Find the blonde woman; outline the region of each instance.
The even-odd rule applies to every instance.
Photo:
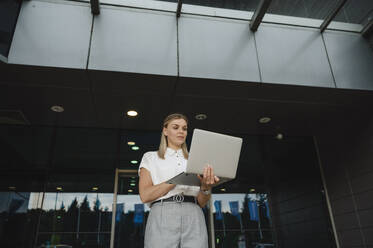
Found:
[[[204,216],[201,208],[205,206],[211,196],[211,187],[218,182],[219,178],[214,175],[212,167],[208,166],[204,169],[203,176],[198,176],[201,182],[201,187],[169,184],[166,181],[185,170],[188,157],[188,153],[185,141],[186,141],[188,120],[184,115],[175,113],[166,117],[164,121],[159,150],[152,152],[148,152],[144,154],[139,168],[139,192],[142,202],[149,204],[151,210],[147,221],[145,235],[145,248],[208,248],[208,242],[206,226]]]

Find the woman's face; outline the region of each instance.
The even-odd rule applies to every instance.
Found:
[[[180,148],[181,146],[185,141],[187,134],[187,124],[185,120],[183,119],[173,119],[168,123],[167,127],[164,127],[163,130],[164,135],[167,137],[168,141],[168,146],[172,148]]]

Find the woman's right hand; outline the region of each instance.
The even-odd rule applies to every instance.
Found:
[[[211,190],[212,187],[220,181],[220,179],[216,176],[214,175],[213,168],[212,166],[208,164],[204,169],[204,172],[202,177],[199,175],[196,176],[200,179],[201,184],[200,188],[202,189],[200,190]]]

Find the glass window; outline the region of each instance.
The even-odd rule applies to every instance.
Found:
[[[67,247],[79,247],[83,246],[94,247],[110,247],[110,238],[112,218],[113,191],[113,185],[114,173],[110,174],[95,173],[89,172],[78,174],[74,171],[65,174],[55,173],[50,176],[44,197],[40,218],[40,224],[37,235],[37,243],[38,247],[48,247],[51,245],[63,245]]]
[[[313,247],[333,247],[334,240],[329,219],[318,162],[312,138],[304,137],[287,137],[283,139],[277,139],[271,136],[242,136],[244,140],[236,179],[221,185],[214,189],[213,194],[215,238],[216,247],[301,247],[306,243],[312,244]]]
[[[250,11],[254,11],[260,1],[261,0],[182,0],[182,4],[186,4],[204,6],[208,7],[221,8],[237,10]],[[176,0],[158,0],[160,1],[175,2],[179,2]]]
[[[369,20],[373,18],[373,1],[367,0],[348,0],[338,14],[331,23],[330,26],[331,28],[334,25],[342,23],[355,24],[359,24],[363,26],[361,28],[369,22]]]
[[[207,1],[201,0],[183,0],[183,3],[188,4],[198,5],[212,7],[230,9],[248,11],[254,11],[260,1],[258,0],[249,0],[245,1],[241,0],[205,0]]]
[[[322,1],[314,0],[296,0],[298,1],[290,0],[273,0],[271,3],[267,13],[281,15],[299,17],[309,18],[316,19],[324,19],[331,10],[336,4],[339,1],[335,0],[326,0]]]
[[[120,136],[120,145],[119,143],[120,148],[119,157],[120,157],[119,166],[120,169],[135,169],[137,170],[142,158],[143,154],[149,151],[154,151],[158,149],[158,145],[160,141],[161,132],[148,132],[144,131],[142,132],[134,131],[130,131],[122,130]]]
[[[267,11],[268,14],[273,14],[286,16],[299,17],[309,18],[323,20],[331,10],[338,2],[338,0],[327,0],[323,1],[313,0],[273,0],[270,5]],[[219,8],[239,10],[248,11],[254,12],[257,8],[260,2],[259,0],[202,0],[182,0],[183,4],[187,4]],[[177,0],[171,0],[168,2],[177,2]],[[160,0],[163,1],[168,1],[166,0]]]
[[[53,167],[60,169],[105,169],[114,171],[116,165],[117,157],[118,130],[109,129],[77,128],[57,128],[55,151],[53,162]]]
[[[0,174],[0,247],[19,247],[30,248],[34,247],[35,238],[40,212],[40,205],[43,197],[37,192],[42,192],[44,181],[44,175],[36,172],[31,172],[25,173],[20,171],[16,173],[5,172],[3,170]]]
[[[1,169],[36,169],[47,168],[49,161],[49,154],[53,129],[49,127],[33,127],[22,125],[0,125],[0,148],[2,152],[2,156],[0,156]]]
[[[143,247],[144,243],[145,227],[147,218],[150,210],[148,205],[142,203],[138,193],[137,177],[133,177],[133,175],[127,175],[123,173],[119,174],[118,187],[118,193],[117,197],[115,230],[114,247],[118,248],[123,247]]]
[[[274,247],[274,241],[272,235],[272,229],[270,216],[269,212],[267,194],[251,194],[213,194],[212,199],[214,207],[213,209],[214,217],[215,239],[215,247],[254,247],[261,244],[267,247]],[[239,207],[236,210],[235,207]]]
[[[144,229],[149,208],[141,203],[138,194],[138,184],[137,169],[143,154],[148,151],[157,149],[161,132],[155,132],[84,128],[58,128],[2,125],[0,129],[0,139],[2,151],[6,151],[0,160],[2,164],[0,176],[0,247],[50,247],[50,245],[64,245],[68,247],[108,247],[110,243],[113,205],[113,196],[115,169],[118,165],[126,170],[124,176],[120,176],[118,182],[117,214],[115,229],[115,246],[141,247],[143,243]],[[243,137],[243,144],[236,178],[213,189],[212,199],[216,247],[271,247],[275,244],[282,247],[300,247],[306,242],[314,247],[333,247],[334,241],[330,225],[319,165],[312,137],[285,137],[278,139],[272,136],[234,135]],[[53,167],[47,167],[51,160]],[[189,135],[187,144],[191,140]],[[137,159],[137,163],[130,162]]]

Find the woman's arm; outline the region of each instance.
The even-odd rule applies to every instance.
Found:
[[[216,176],[215,176],[213,172],[213,168],[209,165],[204,169],[203,177],[202,177],[199,175],[196,176],[201,180],[201,184],[200,188],[201,190],[198,195],[197,194],[197,199],[198,203],[202,209],[206,204],[211,197],[211,190],[214,184],[218,183],[220,179]],[[210,194],[207,195],[202,192],[201,191],[208,191],[206,190],[210,191]]]
[[[160,197],[165,195],[172,189],[177,185],[174,184],[162,183],[155,185],[153,185],[153,184],[150,173],[147,169],[143,168],[140,169],[139,190],[140,198],[143,203],[145,203],[153,201]]]
[[[197,196],[197,200],[200,207],[203,208],[207,203],[211,197],[211,194],[209,194],[207,195],[201,192],[199,192],[199,194]],[[201,189],[202,191],[202,188]]]

